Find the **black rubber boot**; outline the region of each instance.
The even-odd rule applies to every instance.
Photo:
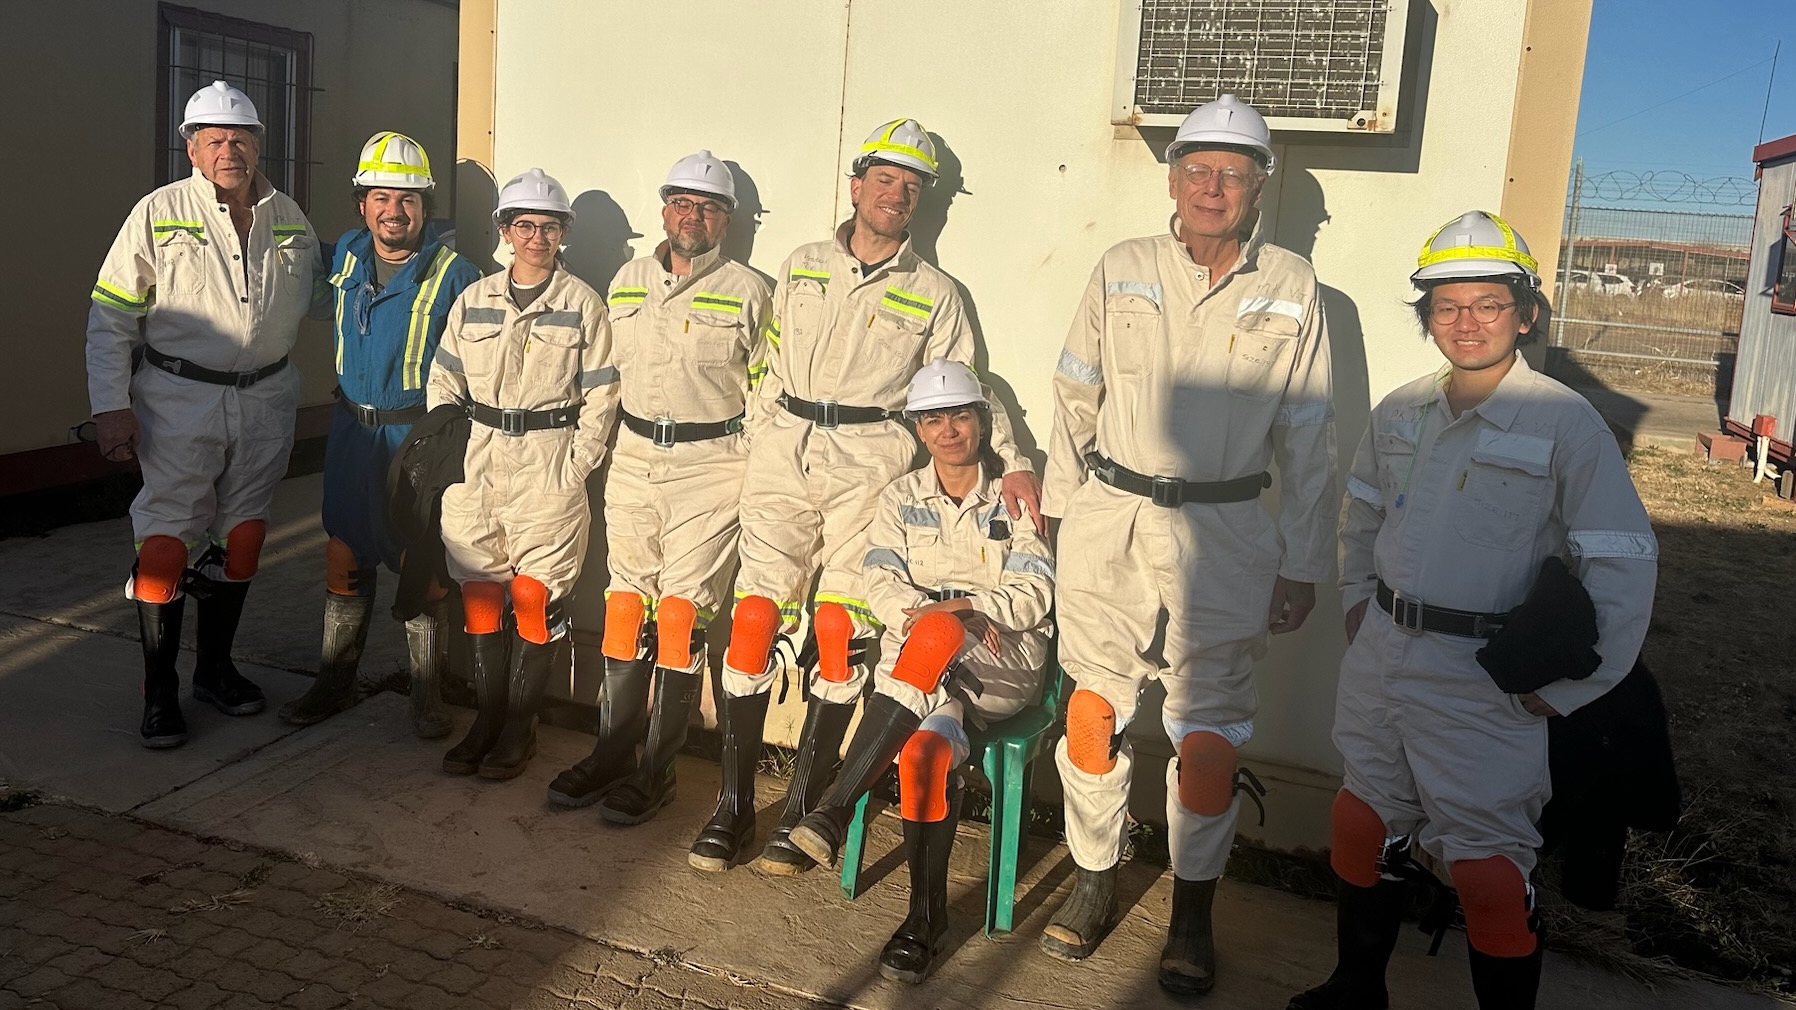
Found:
[[[359,700],[356,682],[356,673],[365,645],[374,602],[373,595],[346,596],[326,591],[322,646],[318,672],[313,684],[304,695],[281,706],[277,715],[283,723],[300,726],[313,725],[354,706]]]
[[[962,793],[960,775],[950,772],[947,793],[947,816],[936,822],[903,821],[903,827],[911,878],[908,915],[880,953],[879,972],[884,978],[913,984],[923,982],[942,953],[948,925],[948,900],[947,889],[949,861],[959,819]]]
[[[1398,939],[1406,890],[1403,881],[1385,880],[1368,889],[1337,880],[1337,966],[1325,982],[1292,998],[1286,1010],[1388,1010],[1389,1002],[1385,976],[1388,963]]]
[[[1495,957],[1481,953],[1468,945],[1473,987],[1480,1010],[1535,1010],[1542,966],[1542,948],[1537,944],[1534,953],[1521,957]]]
[[[1045,953],[1062,960],[1082,960],[1090,956],[1115,924],[1117,916],[1116,887],[1117,865],[1103,870],[1078,869],[1074,888],[1044,931],[1040,946]]]
[[[689,853],[689,866],[709,872],[724,872],[736,864],[755,835],[755,776],[770,697],[768,692],[742,697],[724,697],[720,711],[723,730],[720,797],[713,816],[700,832]]]
[[[426,605],[425,611],[405,622],[410,678],[408,690],[409,711],[414,733],[419,739],[436,739],[447,735],[454,726],[441,699],[441,681],[447,658],[445,632],[447,607],[444,600]]]
[[[642,757],[635,774],[607,795],[600,806],[600,816],[608,822],[629,825],[644,823],[670,802],[675,796],[675,758],[685,744],[692,707],[697,698],[702,675],[657,668],[654,698]]]
[[[1217,880],[1188,881],[1175,876],[1168,940],[1162,951],[1158,977],[1160,987],[1167,992],[1179,996],[1197,996],[1211,992],[1215,983],[1215,955],[1212,931],[1212,909]]]
[[[479,777],[495,780],[505,780],[517,777],[525,771],[537,748],[536,734],[537,718],[551,676],[558,676],[565,680],[571,670],[571,639],[564,636],[539,645],[520,638],[513,643],[514,658],[510,680],[510,694],[503,727],[493,746],[481,760],[478,770]]]
[[[506,631],[467,635],[470,670],[476,696],[476,717],[463,739],[443,756],[442,767],[445,772],[458,775],[471,775],[477,771],[482,759],[495,743],[505,721],[508,701],[508,657],[513,636]]]
[[[145,748],[164,749],[180,746],[187,738],[187,727],[179,706],[179,681],[176,662],[179,652],[185,597],[177,597],[168,603],[156,604],[140,601],[136,602],[145,668],[143,687],[144,710],[140,724],[140,741]]]
[[[594,747],[590,755],[559,774],[548,787],[547,798],[552,805],[568,808],[582,808],[597,802],[628,779],[637,768],[636,749],[643,736],[650,682],[651,663],[647,658],[621,661],[606,656],[599,700],[599,719]]]
[[[891,697],[876,693],[867,699],[863,717],[850,744],[842,768],[815,809],[804,816],[789,834],[789,841],[812,860],[834,868],[856,806],[887,771],[921,723],[921,718]]]
[[[196,700],[211,704],[225,715],[238,716],[257,714],[265,709],[265,696],[259,686],[242,676],[235,667],[230,654],[241,618],[249,585],[248,581],[219,581],[214,583],[206,596],[198,600],[196,636],[197,655],[192,692]]]
[[[798,753],[782,813],[755,865],[756,870],[775,875],[794,875],[810,869],[815,862],[789,839],[790,832],[814,806],[840,766],[841,746],[855,709],[855,704],[830,704],[814,697],[808,701],[805,721],[799,742]]]

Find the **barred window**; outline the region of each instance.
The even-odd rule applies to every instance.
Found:
[[[1783,213],[1781,230],[1772,253],[1775,275],[1771,296],[1771,310],[1781,314],[1796,314],[1796,230],[1793,226],[1791,208],[1786,208]]]
[[[188,176],[192,169],[179,129],[187,101],[196,91],[220,79],[244,92],[254,104],[264,127],[259,168],[275,187],[309,210],[312,42],[310,34],[163,3],[159,5],[158,104],[164,115],[158,154],[158,184],[164,184]]]

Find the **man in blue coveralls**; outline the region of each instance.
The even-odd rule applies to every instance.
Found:
[[[334,289],[335,360],[339,386],[327,445],[322,519],[327,535],[327,588],[320,668],[312,689],[280,709],[280,719],[294,725],[310,725],[353,706],[360,699],[356,676],[372,613],[378,565],[397,572],[405,546],[393,541],[384,519],[388,466],[415,422],[425,415],[425,381],[450,309],[462,290],[480,278],[478,267],[439,241],[426,226],[433,210],[433,181],[426,153],[416,141],[399,133],[381,132],[364,145],[353,181],[355,201],[365,224],[337,242],[329,280]],[[443,736],[452,728],[438,696],[446,591],[433,585],[426,610],[405,623],[409,650],[411,715],[415,734],[425,739]]]

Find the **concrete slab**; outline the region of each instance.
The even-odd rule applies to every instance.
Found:
[[[1716,430],[1728,404],[1710,397],[1685,397],[1593,386],[1574,387],[1590,401],[1609,424],[1626,451],[1634,446],[1654,445],[1687,450],[1691,449],[1699,432]]]
[[[275,718],[275,708],[306,690],[309,678],[241,662],[240,670],[263,688],[270,702],[263,714],[232,718],[183,696],[190,737],[181,748],[151,752],[139,745],[141,654],[137,641],[76,630],[58,624],[0,616],[0,724],[0,777],[11,783],[33,786],[53,795],[112,812],[126,812],[240,760],[293,731]],[[180,663],[185,685],[193,656],[185,653]]]
[[[689,964],[856,1007],[1173,1007],[1155,985],[1154,972],[1169,913],[1170,879],[1153,867],[1130,865],[1121,876],[1127,918],[1092,960],[1068,965],[1041,956],[1034,943],[1070,881],[1072,866],[1064,847],[1034,840],[1025,855],[1017,934],[991,939],[980,934],[986,838],[982,825],[963,826],[951,879],[955,921],[948,962],[923,990],[881,980],[875,970],[876,953],[904,915],[906,874],[897,857],[899,833],[894,817],[878,817],[868,845],[871,889],[854,903],[843,898],[831,873],[816,871],[796,879],[763,877],[744,867],[723,875],[701,874],[685,865],[686,845],[709,811],[718,779],[715,765],[682,758],[680,797],[653,822],[630,830],[605,825],[593,811],[553,812],[542,800],[547,781],[590,748],[590,737],[550,728],[527,775],[507,784],[444,776],[437,768],[443,745],[419,743],[407,734],[401,699],[382,695],[343,717],[297,733],[137,811],[145,819],[200,833],[298,852],[433,893],[528,914],[594,938],[642,952],[671,949]],[[1204,1006],[1231,1010],[1280,1006],[1293,992],[1326,976],[1333,963],[1332,907],[1264,889],[1224,882],[1216,906],[1225,981]],[[1588,968],[1550,956],[1544,1009],[1619,1010],[1643,1006],[1728,1008],[1772,1005],[1720,989],[1650,993]],[[1428,939],[1410,929],[1392,969],[1393,1001],[1398,1006],[1472,1007],[1460,935],[1452,936],[1439,959],[1422,957]],[[777,816],[778,782],[762,781],[763,825]]]

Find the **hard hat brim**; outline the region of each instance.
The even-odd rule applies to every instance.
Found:
[[[852,163],[850,177],[858,177],[875,165],[882,165],[909,170],[918,173],[928,183],[934,183],[939,177],[937,171],[918,161],[911,160],[902,155],[891,155],[887,154],[875,155],[870,154],[860,156]]]
[[[177,130],[184,140],[191,140],[192,136],[200,130],[212,127],[246,129],[260,137],[265,131],[265,127],[258,121],[248,119],[235,121],[213,118],[183,122]]]
[[[933,411],[952,409],[963,407],[978,407],[989,408],[989,401],[983,398],[968,400],[957,396],[944,398],[926,398],[915,403],[907,403],[904,409],[905,414],[914,420],[916,415]]]
[[[1519,264],[1507,261],[1465,259],[1433,264],[1414,271],[1410,279],[1415,286],[1450,281],[1479,281],[1502,282],[1514,277],[1527,278],[1535,287],[1541,282],[1538,275],[1525,269]]]
[[[733,212],[737,205],[733,195],[724,191],[720,188],[708,188],[701,185],[681,184],[667,184],[662,186],[659,191],[659,197],[664,203],[672,195],[683,192],[713,196],[724,202],[728,209]]]

